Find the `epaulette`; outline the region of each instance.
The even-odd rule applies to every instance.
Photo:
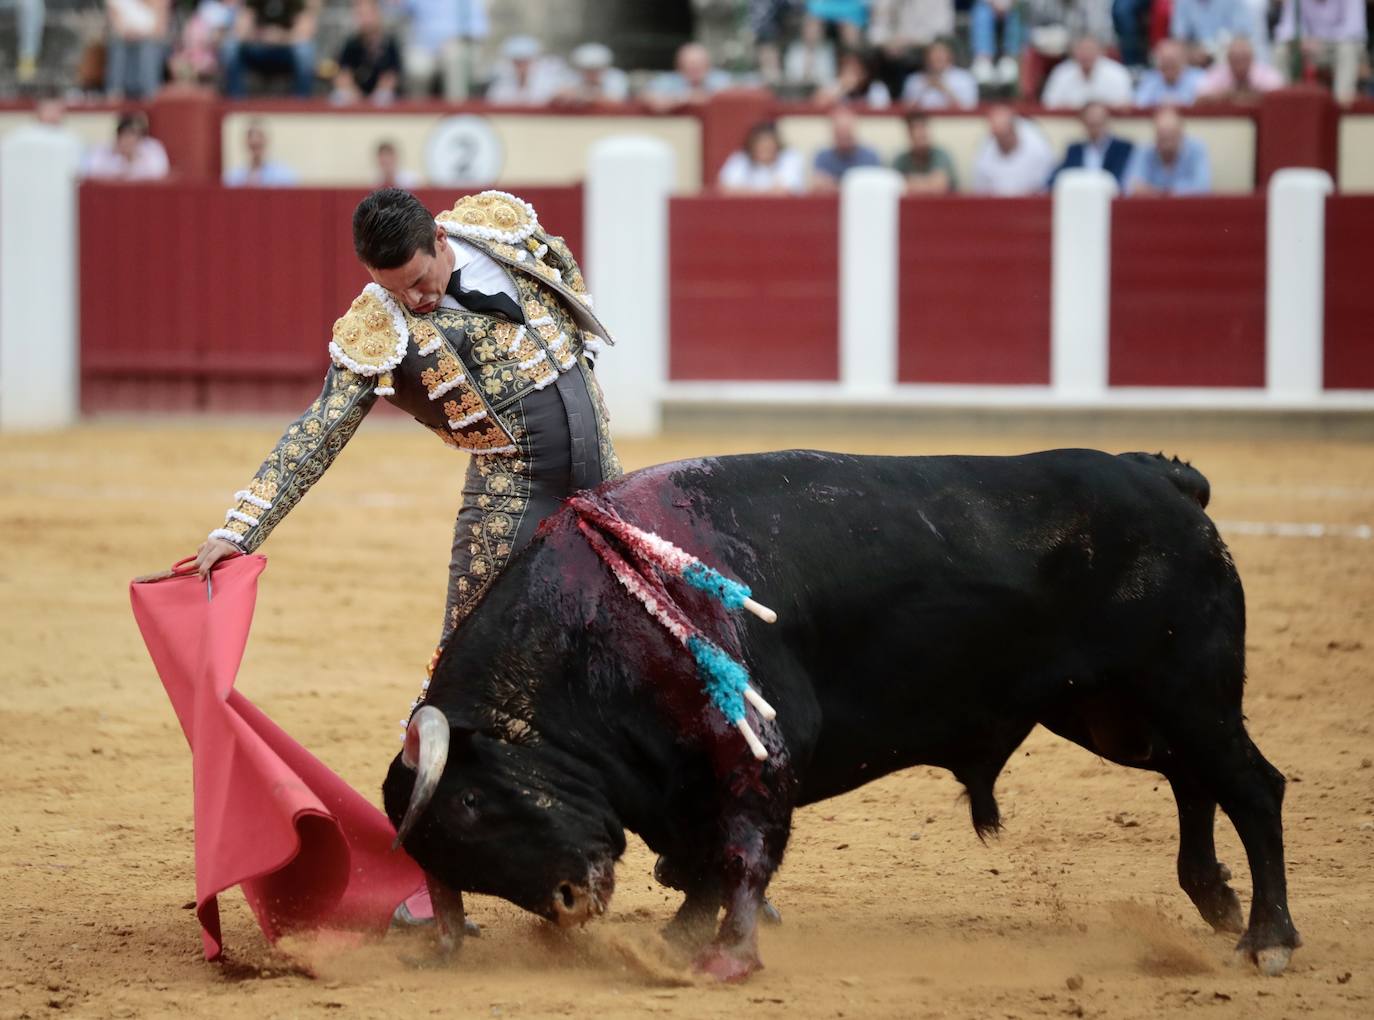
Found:
[[[353,302],[347,312],[334,323],[329,351],[334,363],[364,377],[377,377],[377,385],[373,393],[381,397],[394,394],[391,373],[405,357],[409,342],[409,334],[404,314],[390,294],[378,284],[370,282]]]
[[[538,229],[539,225],[534,208],[528,203],[508,193],[492,190],[488,190],[459,200],[451,210],[438,214],[434,219],[449,235],[483,241],[520,245]]]

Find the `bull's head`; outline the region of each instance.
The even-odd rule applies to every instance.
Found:
[[[527,910],[564,925],[578,924],[606,910],[614,885],[614,863],[626,848],[623,829],[588,765],[546,743],[527,745],[513,744],[446,715],[436,705],[424,705],[414,714],[408,727],[404,749],[392,763],[383,788],[386,811],[399,832],[397,838],[422,868],[451,888],[500,896]]]

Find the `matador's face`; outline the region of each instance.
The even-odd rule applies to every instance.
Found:
[[[434,311],[445,292],[455,265],[454,255],[442,228],[436,226],[433,250],[418,249],[406,263],[391,269],[380,269],[370,266],[366,267],[373,280],[388,291],[412,313],[422,314]]]

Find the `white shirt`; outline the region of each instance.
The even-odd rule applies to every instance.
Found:
[[[755,165],[744,151],[737,151],[727,158],[718,176],[718,183],[721,187],[744,191],[770,192],[779,187],[786,191],[799,193],[806,190],[806,169],[802,156],[796,150],[782,149],[772,165]]]
[[[950,107],[950,95],[932,85],[928,76],[923,73],[915,73],[906,78],[901,96],[904,102],[913,103],[925,109],[941,109]],[[975,107],[978,102],[978,86],[976,80],[969,71],[956,67],[950,67],[941,73],[941,82],[953,97],[955,106],[967,109]]]
[[[1111,140],[1110,136],[1104,136],[1098,143],[1085,139],[1084,144],[1084,160],[1083,165],[1085,169],[1102,170],[1106,152],[1110,145]]]
[[[1051,72],[1044,89],[1042,101],[1046,107],[1079,109],[1091,101],[1098,101],[1110,106],[1131,106],[1133,95],[1130,72],[1120,63],[1104,57],[1095,60],[1090,76],[1085,76],[1079,64],[1071,58],[1062,62]]]
[[[508,273],[499,263],[470,243],[454,237],[448,237],[448,243],[455,256],[455,272],[461,272],[460,284],[463,290],[475,290],[487,295],[504,294],[519,306],[521,302]],[[463,309],[462,305],[446,292],[440,301],[440,307]]]
[[[1034,194],[1044,190],[1055,163],[1054,155],[1048,143],[1038,129],[1024,120],[1018,119],[1016,123],[1017,145],[1011,154],[1004,153],[991,136],[985,140],[975,161],[972,186],[973,193],[998,196],[1017,196]]]

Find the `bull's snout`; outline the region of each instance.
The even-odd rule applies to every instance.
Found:
[[[552,917],[561,927],[569,927],[586,923],[590,919],[606,912],[614,889],[614,876],[613,867],[594,866],[591,870],[586,885],[565,880],[555,888],[552,898]]]
[[[590,889],[584,886],[565,881],[559,884],[553,895],[553,915],[559,925],[565,927],[579,925],[604,912],[605,907]]]

